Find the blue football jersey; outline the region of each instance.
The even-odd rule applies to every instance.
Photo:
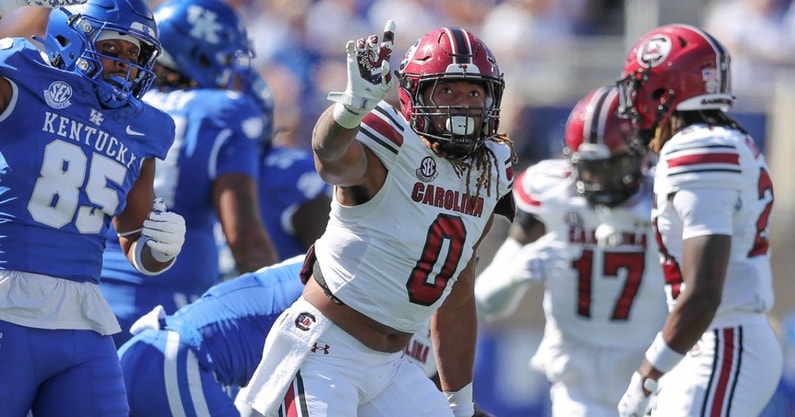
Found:
[[[324,194],[331,194],[331,186],[324,182],[316,171],[312,154],[306,150],[281,147],[272,147],[267,149],[262,161],[259,186],[259,201],[263,220],[281,259],[285,259],[306,252],[305,248],[292,229],[291,217],[299,206]]]
[[[181,343],[189,345],[204,368],[213,370],[219,382],[226,386],[242,386],[247,383],[261,358],[264,341],[275,319],[299,297],[303,289],[299,274],[303,261],[302,255],[276,265],[263,268],[253,273],[244,274],[234,279],[215,285],[198,300],[182,308],[172,315],[166,317],[165,329],[179,332]]]
[[[34,45],[22,38],[0,40],[0,75],[13,79],[14,98],[0,120],[0,220],[0,268],[52,275],[76,281],[99,282],[102,254],[108,235],[118,248],[116,233],[108,234],[111,218],[126,208],[126,196],[139,176],[142,161],[147,158],[164,158],[174,138],[175,124],[168,115],[147,105],[108,109],[101,106],[94,92],[94,84],[82,76],[53,68]],[[132,267],[124,257],[126,267]]]
[[[213,229],[215,213],[212,201],[213,183],[218,176],[231,173],[245,174],[258,179],[259,169],[257,148],[263,124],[258,108],[251,99],[236,92],[217,89],[194,89],[165,92],[148,92],[144,100],[170,114],[176,125],[176,138],[164,161],[159,161],[155,181],[155,189],[158,196],[163,198],[168,208],[184,217],[187,231],[184,245],[172,268],[155,278],[146,277],[124,262],[118,246],[109,245],[105,253],[105,264],[102,275],[103,280],[127,282],[138,286],[198,295],[218,281],[218,261]],[[141,300],[143,313],[152,309],[151,301]],[[113,294],[107,294],[113,305]]]

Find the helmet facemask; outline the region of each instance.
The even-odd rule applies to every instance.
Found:
[[[433,144],[433,149],[447,158],[461,160],[469,157],[478,152],[484,142],[498,136],[500,106],[504,88],[504,81],[494,56],[483,42],[466,29],[444,27],[427,33],[415,42],[406,53],[396,74],[400,81],[398,91],[401,112],[415,132]],[[426,97],[429,91],[436,91],[439,84],[448,82],[462,82],[475,83],[483,87],[485,94],[484,106],[476,108],[465,106],[440,106]]]
[[[614,207],[623,203],[636,193],[640,185],[643,167],[643,157],[631,151],[625,153],[609,156],[610,152],[605,148],[606,156],[592,159],[585,157],[585,152],[575,152],[569,155],[577,192],[584,197],[591,206],[600,206]],[[590,144],[582,144],[581,151],[586,147]]]
[[[448,157],[455,159],[463,159],[475,153],[484,142],[497,134],[496,123],[499,118],[499,102],[501,91],[501,85],[495,81],[486,80],[480,77],[468,77],[432,76],[419,80],[412,108],[410,123],[414,130],[431,141],[439,144],[439,149]],[[484,88],[486,96],[484,107],[440,105],[435,102],[433,95],[440,83],[458,81],[479,83]],[[431,92],[427,104],[423,94],[424,92]],[[494,84],[498,84],[496,89]]]
[[[131,96],[140,99],[150,86],[155,77],[152,68],[160,50],[156,29],[153,21],[136,21],[138,16],[132,13],[129,21],[120,22],[119,14],[127,10],[123,7],[144,7],[143,4],[134,6],[127,3],[118,3],[119,9],[114,9],[106,15],[100,14],[107,10],[100,5],[93,7],[60,8],[51,13],[46,39],[35,38],[43,44],[52,64],[61,69],[78,73],[90,80],[94,85],[98,100],[107,108],[118,108],[128,104],[140,106],[139,100],[130,100]],[[140,49],[138,59],[134,62],[98,51],[97,42],[108,39],[122,39],[137,45]],[[125,63],[127,70],[125,75],[116,74],[105,79],[103,60]]]

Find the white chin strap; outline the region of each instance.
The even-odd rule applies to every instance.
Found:
[[[456,135],[471,135],[474,131],[475,126],[475,122],[473,118],[465,116],[450,116],[446,121],[446,129],[452,133]]]

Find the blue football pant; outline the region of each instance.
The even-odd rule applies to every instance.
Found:
[[[102,336],[92,330],[54,330],[30,328],[0,320],[0,417],[26,417],[31,409],[36,417],[128,417],[128,409],[121,370],[112,336]]]

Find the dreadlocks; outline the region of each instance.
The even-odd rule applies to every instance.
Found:
[[[421,136],[427,147],[450,162],[459,178],[466,175],[467,193],[473,195],[470,190],[472,167],[479,171],[479,176],[476,181],[477,187],[474,196],[479,196],[482,189],[485,188],[487,196],[491,196],[492,171],[494,166],[499,164],[493,151],[486,146],[480,146],[471,154],[463,158],[457,158],[447,155],[443,150],[439,142],[432,142],[425,137]],[[507,133],[500,133],[485,140],[508,145],[511,151],[511,163],[516,164],[518,160],[512,140],[508,137]],[[498,182],[496,186],[497,195],[499,195],[500,185]]]
[[[704,123],[713,126],[727,126],[747,134],[737,121],[728,116],[725,112],[718,110],[700,110],[698,111],[682,111],[674,112],[670,118],[665,122],[657,126],[653,138],[649,144],[649,149],[656,153],[659,153],[663,145],[675,134],[689,125],[700,123]]]

